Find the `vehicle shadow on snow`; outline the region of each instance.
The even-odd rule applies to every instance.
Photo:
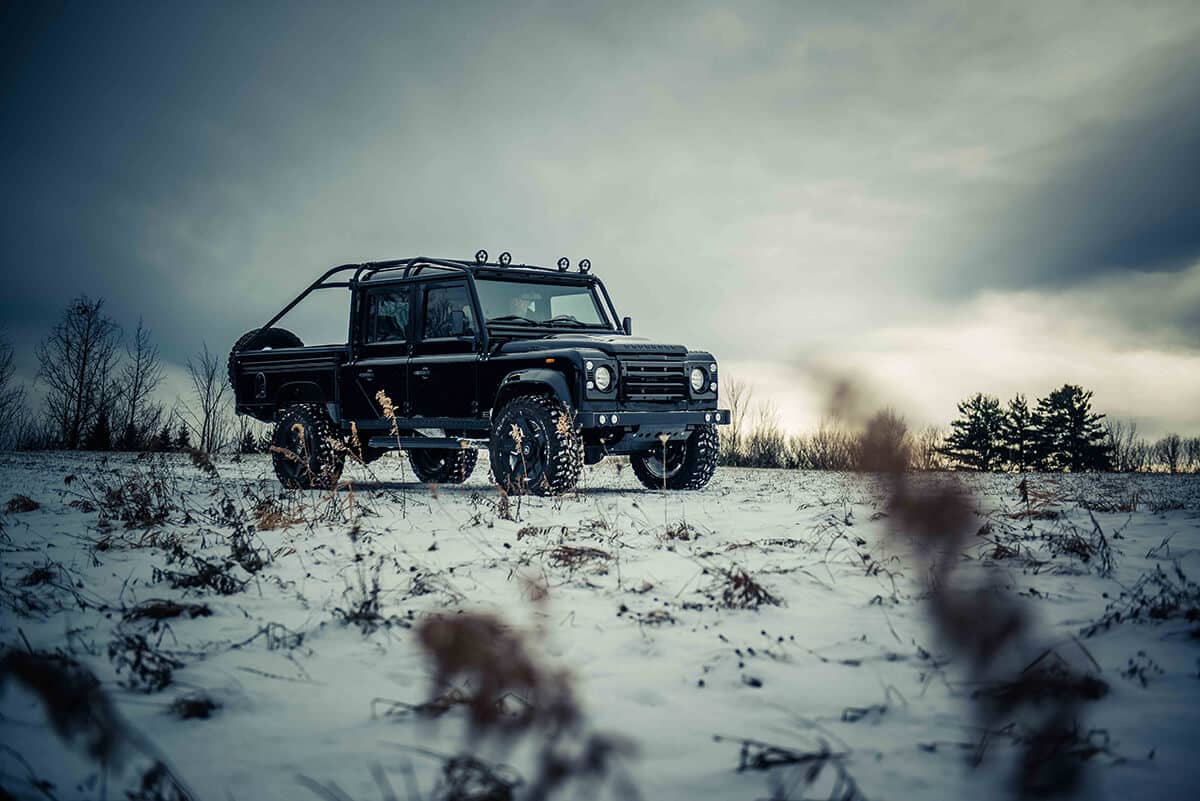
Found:
[[[475,493],[496,493],[498,488],[490,485],[428,484],[417,481],[379,480],[357,480],[348,485],[339,486],[338,491],[344,493],[351,491],[357,492],[372,491],[394,491],[409,490],[419,492],[433,492],[435,488],[438,495],[469,496]],[[662,491],[639,489],[635,487],[617,487],[590,486],[578,488],[566,494],[567,497],[576,494],[587,496],[592,495],[626,494],[631,493],[645,494],[658,493]],[[535,495],[526,495],[522,497],[540,497]]]

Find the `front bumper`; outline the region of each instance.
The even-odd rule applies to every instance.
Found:
[[[605,428],[661,427],[666,428],[680,428],[707,424],[726,425],[730,424],[730,410],[709,410],[639,411],[623,411],[618,409],[611,411],[581,411],[576,414],[576,423],[584,429]]]

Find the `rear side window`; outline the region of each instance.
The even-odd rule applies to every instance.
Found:
[[[411,293],[408,287],[395,287],[371,290],[367,296],[367,320],[366,343],[402,343],[407,340],[411,313]]]
[[[475,329],[473,308],[467,287],[461,284],[430,287],[426,292],[423,339],[473,336]]]

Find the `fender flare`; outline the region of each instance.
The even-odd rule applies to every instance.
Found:
[[[496,410],[513,397],[525,394],[552,394],[569,407],[574,406],[571,392],[565,376],[556,370],[541,368],[530,368],[512,371],[502,380],[496,394],[492,408]]]
[[[275,406],[277,411],[289,405],[297,403],[312,403],[325,404],[327,400],[324,392],[316,382],[308,381],[292,381],[282,385],[276,393],[275,400]]]

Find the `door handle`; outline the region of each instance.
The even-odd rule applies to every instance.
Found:
[[[413,374],[418,377],[423,378],[428,378],[431,373],[430,369],[427,367],[422,367],[415,370]]]
[[[374,380],[375,376],[373,370],[370,369],[362,371],[359,375],[360,379],[364,380],[369,382]]]

